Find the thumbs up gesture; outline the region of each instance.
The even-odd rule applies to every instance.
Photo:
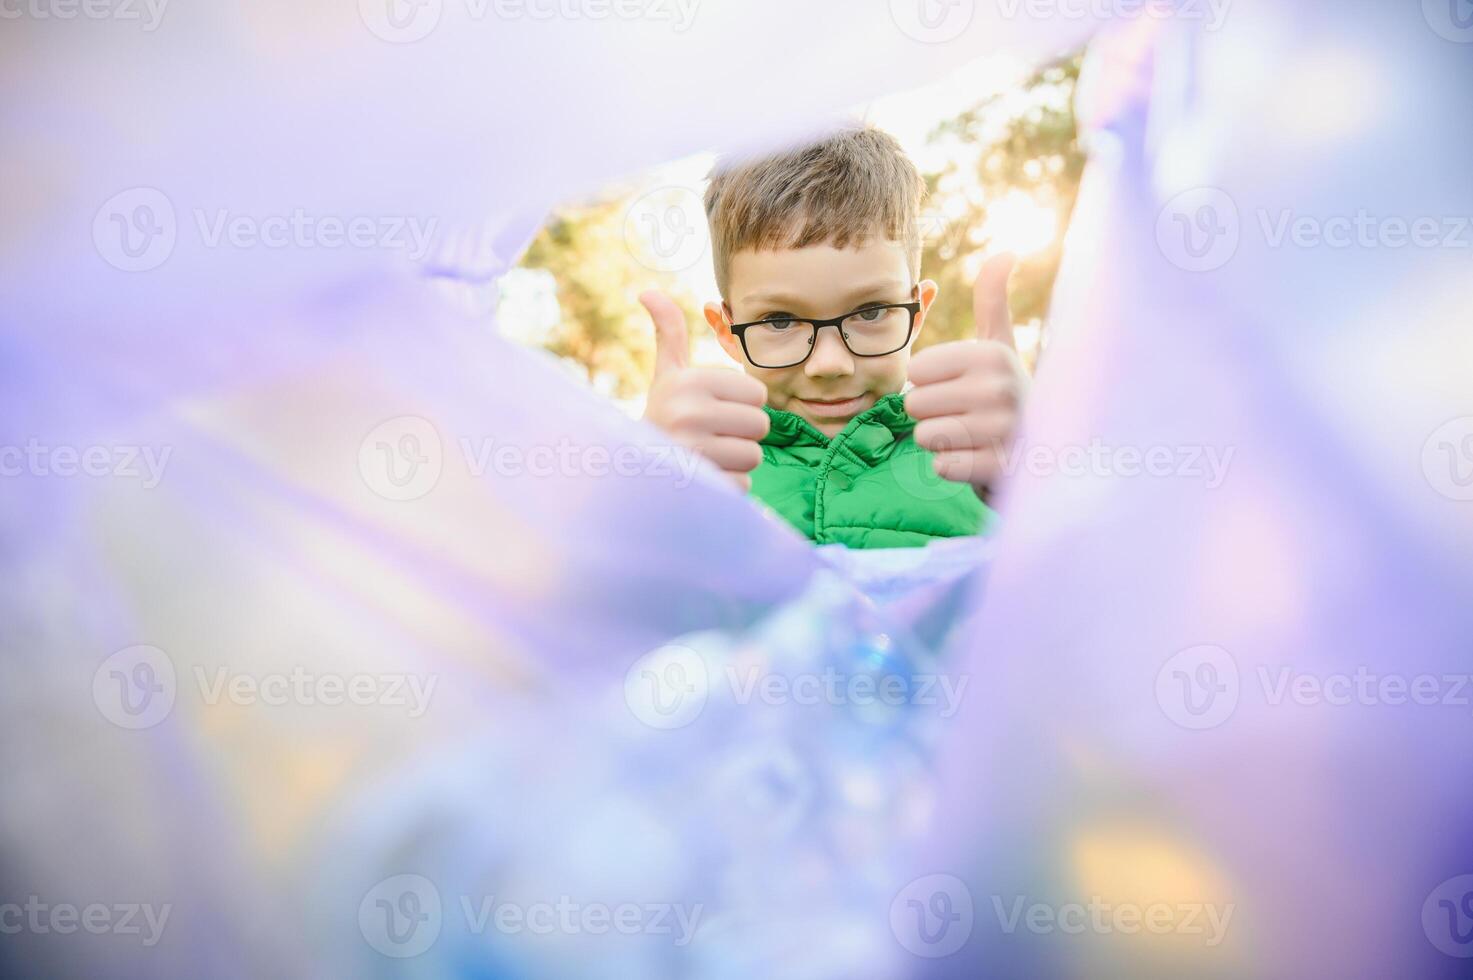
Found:
[[[913,356],[908,377],[913,386],[904,398],[907,412],[919,422],[913,434],[917,444],[935,453],[934,468],[943,479],[970,484],[979,492],[995,484],[1003,474],[1004,453],[1014,437],[1027,389],[1027,376],[1017,352],[1007,298],[1007,281],[1016,263],[1015,257],[1005,254],[992,257],[982,267],[974,287],[974,312],[978,339],[939,344]]]
[[[767,435],[770,423],[762,408],[768,395],[764,385],[752,377],[727,369],[703,369],[690,367],[689,336],[684,314],[672,300],[655,290],[638,297],[654,323],[656,350],[654,377],[644,417],[731,476],[744,491],[750,489],[750,473],[763,461],[759,441]]]

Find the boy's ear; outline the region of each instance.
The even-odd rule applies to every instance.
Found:
[[[724,303],[709,302],[705,305],[704,312],[706,319],[724,350],[739,364],[746,362],[740,343],[731,330],[732,321],[726,310]]]
[[[912,345],[920,336],[924,328],[927,315],[939,293],[939,286],[933,280],[923,280],[917,286],[917,299],[921,305],[921,310],[917,318],[916,327],[911,341]]]

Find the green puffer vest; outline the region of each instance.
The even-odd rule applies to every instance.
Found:
[[[931,454],[911,439],[916,423],[904,410],[902,394],[885,395],[871,408],[853,419],[831,440],[800,416],[766,407],[772,426],[762,444],[763,462],[752,474],[752,494],[817,544],[841,544],[857,549],[921,547],[936,539],[988,533],[996,517],[968,485],[946,481],[935,474]]]

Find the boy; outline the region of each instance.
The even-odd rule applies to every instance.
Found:
[[[985,264],[973,295],[980,340],[941,344],[910,356],[938,290],[934,282],[920,279],[922,179],[894,139],[873,127],[842,130],[808,146],[716,170],[705,197],[716,275],[724,302],[707,304],[705,316],[722,346],[747,372],[690,368],[687,326],[676,304],[655,291],[641,296],[656,331],[656,369],[645,417],[714,463],[814,542],[868,548],[924,546],[933,539],[985,532],[994,516],[981,498],[1000,473],[1001,454],[1016,425],[1027,380],[1013,344],[1005,291],[1013,258],[1000,256]]]

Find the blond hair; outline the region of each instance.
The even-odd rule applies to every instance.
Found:
[[[926,186],[915,167],[893,136],[870,126],[844,128],[818,141],[752,160],[719,161],[711,176],[705,199],[717,282],[723,296],[727,296],[731,255],[746,249],[801,248],[822,243],[842,247],[864,244],[876,236],[905,246],[913,275],[918,280],[921,256],[920,209]]]

